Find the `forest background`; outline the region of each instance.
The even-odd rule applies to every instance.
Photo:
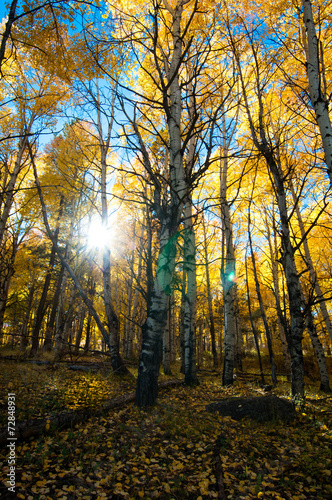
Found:
[[[0,343],[18,349],[22,357],[46,353],[53,361],[97,351],[108,352],[114,373],[126,374],[130,362],[137,366],[136,404],[144,408],[156,402],[160,364],[167,375],[178,362],[188,385],[197,384],[197,366],[223,366],[223,385],[231,384],[246,355],[255,356],[259,373],[263,372],[262,356],[268,355],[272,385],[277,383],[278,373],[290,378],[293,399],[302,401],[305,395],[303,354],[310,360],[309,371],[318,368],[321,389],[330,393],[332,259],[331,218],[332,142],[330,110],[331,89],[331,3],[327,1],[259,2],[225,2],[184,0],[96,2],[51,0],[44,2],[12,1],[2,22],[0,109],[1,144],[0,249]]]

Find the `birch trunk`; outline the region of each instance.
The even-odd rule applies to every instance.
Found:
[[[0,277],[0,346],[2,342],[4,322],[5,312],[7,304],[9,290],[11,279],[14,274],[14,261],[16,253],[16,249],[13,247],[12,254],[10,257],[10,261],[6,263],[6,267],[1,269],[2,273]]]
[[[184,374],[185,370],[185,350],[184,327],[184,319],[185,303],[186,285],[187,279],[186,272],[184,266],[183,267],[182,274],[182,278],[181,283],[182,281],[181,292],[181,298],[179,316],[179,337],[180,359],[180,372]]]
[[[153,405],[157,399],[159,369],[162,356],[162,333],[165,329],[167,318],[167,310],[168,298],[171,292],[171,286],[175,269],[176,241],[175,235],[170,236],[167,221],[161,231],[160,248],[156,273],[151,298],[151,302],[146,321],[142,329],[142,348],[140,357],[136,393],[136,404],[140,407],[145,407]]]
[[[235,364],[237,331],[236,314],[236,288],[234,287],[235,275],[235,256],[234,251],[232,225],[230,215],[230,211],[226,196],[227,184],[227,159],[224,159],[223,169],[221,173],[220,194],[221,206],[221,213],[223,232],[223,239],[224,243],[222,251],[223,259],[222,257],[221,277],[223,289],[224,319],[224,348],[223,385],[231,385],[233,382],[233,375]]]
[[[296,216],[297,216],[299,227],[300,229],[302,242],[305,254],[305,261],[309,271],[311,282],[314,288],[317,298],[319,301],[319,306],[321,311],[325,326],[329,336],[331,344],[332,346],[332,326],[330,317],[328,313],[324,296],[319,283],[316,271],[314,267],[310,252],[302,217],[300,212],[299,205],[292,183],[290,181],[290,187],[294,203]]]
[[[182,143],[181,138],[181,91],[179,79],[179,74],[182,58],[182,43],[181,23],[184,1],[178,0],[174,9],[169,5],[168,1],[164,0],[164,5],[172,17],[172,28],[171,35],[173,43],[171,61],[164,61],[166,78],[168,82],[168,95],[164,95],[165,102],[169,140],[170,206],[160,211],[161,232],[160,239],[160,249],[150,306],[145,324],[143,328],[142,343],[142,349],[140,358],[136,392],[136,404],[140,407],[145,407],[155,403],[157,396],[159,367],[161,360],[162,340],[161,336],[166,324],[168,297],[171,293],[173,275],[175,270],[176,240],[184,203],[185,196],[187,192],[184,173]]]
[[[79,316],[78,324],[75,341],[75,354],[78,355],[80,351],[80,346],[82,338],[84,326],[84,323],[86,312],[84,305],[80,305]]]
[[[260,288],[260,284],[258,278],[255,255],[253,249],[252,239],[250,229],[251,220],[250,213],[250,203],[249,201],[248,218],[248,237],[251,254],[254,276],[256,291],[259,303],[261,313],[265,329],[266,336],[272,375],[272,382],[274,386],[277,382],[276,371],[275,367],[274,356],[272,342],[272,337],[270,329],[266,315],[261,292]]]
[[[10,178],[7,186],[6,187],[6,192],[1,215],[0,222],[0,249],[2,245],[8,219],[9,218],[15,192],[15,186],[17,179],[19,173],[22,167],[22,163],[24,152],[25,152],[28,140],[28,135],[31,129],[32,123],[34,118],[32,117],[29,125],[26,131],[22,131],[22,136],[19,141],[17,155],[12,173],[10,174]]]
[[[135,255],[136,231],[135,232],[136,225],[136,221],[135,219],[133,230],[133,249],[131,253],[130,262],[130,276],[127,288],[127,301],[126,316],[124,338],[124,346],[125,358],[131,359],[133,355],[133,349],[134,333],[133,325],[134,317],[133,319],[134,310],[132,313],[133,305],[133,298],[134,276]]]
[[[30,148],[30,154],[33,167],[35,181],[42,209],[42,214],[46,231],[54,246],[59,259],[61,263],[67,271],[73,281],[78,292],[87,307],[89,312],[94,319],[100,332],[102,335],[110,353],[113,370],[116,372],[115,368],[116,364],[118,351],[114,352],[112,344],[110,342],[109,336],[99,316],[87,294],[83,289],[75,273],[68,262],[64,257],[55,240],[53,234],[49,225],[46,208],[43,196],[33,155]],[[124,367],[124,368],[128,374],[128,370]]]
[[[51,351],[53,343],[53,338],[55,326],[60,295],[61,295],[62,283],[65,269],[63,265],[61,265],[59,275],[57,279],[57,283],[52,302],[52,307],[50,316],[47,323],[43,348],[47,351]],[[67,251],[67,247],[65,250],[65,256]]]
[[[209,324],[211,337],[212,351],[213,361],[213,365],[216,369],[218,366],[218,358],[216,346],[215,324],[214,319],[213,308],[210,279],[209,268],[208,250],[204,214],[203,215],[203,226],[204,246],[205,268],[206,277],[207,293],[208,306],[209,316]]]
[[[292,394],[295,399],[303,400],[304,396],[304,377],[303,362],[302,341],[304,324],[303,307],[300,282],[295,263],[294,254],[290,236],[289,221],[287,210],[286,197],[282,176],[271,152],[265,151],[265,157],[273,176],[276,188],[278,205],[281,223],[282,241],[282,263],[285,274],[288,293],[291,322],[291,328],[287,338],[291,358],[292,376],[291,384],[292,386]]]
[[[130,332],[131,337],[135,343],[135,355],[137,350],[139,334],[138,329],[139,329],[138,314],[138,308],[140,291],[138,286],[136,286],[134,295],[132,311],[131,334]],[[137,282],[140,283],[142,274],[143,246],[144,225],[142,225],[140,241],[140,250],[138,259],[137,278]]]
[[[231,385],[233,382],[233,374],[235,365],[236,345],[237,328],[236,319],[236,300],[234,283],[235,277],[235,260],[232,230],[228,204],[223,205],[223,216],[225,240],[226,249],[224,261],[222,267],[221,274],[223,289],[224,315],[224,355],[223,378],[223,385]]]
[[[255,125],[252,115],[252,110],[248,100],[247,91],[242,72],[242,69],[237,50],[234,50],[243,92],[244,103],[248,119],[253,142],[258,151],[265,160],[269,171],[273,180],[279,213],[281,230],[281,259],[286,279],[288,293],[291,324],[287,340],[291,357],[292,377],[291,383],[292,389],[292,395],[295,400],[304,401],[304,376],[302,342],[304,323],[303,307],[300,282],[295,263],[294,252],[291,241],[289,222],[285,189],[284,184],[284,179],[277,147],[271,144],[270,139],[266,134],[265,115],[260,77],[261,68],[258,62],[256,49],[250,39],[251,46],[255,62],[256,89],[258,102],[258,121]]]
[[[185,383],[188,385],[195,385],[198,383],[196,369],[196,351],[195,328],[196,304],[196,259],[195,254],[196,250],[195,241],[195,235],[193,227],[192,214],[192,205],[191,196],[188,196],[185,208],[184,215],[184,263],[187,279],[187,288],[185,296],[184,323],[184,331]]]
[[[266,220],[267,235],[271,259],[271,263],[273,284],[273,293],[275,301],[276,307],[277,316],[277,320],[279,335],[281,343],[285,367],[287,373],[287,377],[290,378],[291,370],[291,361],[286,338],[287,324],[285,320],[284,315],[281,308],[280,293],[279,282],[278,263],[276,259],[277,253],[277,238],[276,231],[274,231],[274,250],[272,245],[270,229],[268,222]]]
[[[321,69],[322,61],[320,61],[319,44],[316,32],[312,9],[312,4],[310,0],[302,0],[303,14],[303,18],[306,34],[306,39],[305,48],[307,63],[307,74],[309,86],[310,99],[315,112],[316,119],[322,140],[330,183],[332,188],[332,129],[331,120],[329,114],[329,98],[325,96],[322,87]]]
[[[248,279],[248,275],[247,256],[245,256],[245,261],[246,281],[247,297],[248,311],[251,325],[253,334],[258,357],[260,372],[262,383],[264,385],[265,385],[265,381],[263,368],[260,351],[259,341],[257,332],[253,319],[251,309],[251,303],[249,287]]]
[[[20,347],[21,351],[25,352],[28,345],[28,327],[33,301],[35,289],[35,278],[33,275],[32,279],[32,283],[29,289],[28,301],[26,309],[24,318],[21,329],[20,336],[21,336],[20,343]]]
[[[316,357],[318,364],[320,375],[320,388],[323,392],[330,393],[332,392],[330,387],[328,371],[323,347],[317,335],[317,331],[312,312],[310,306],[306,316],[306,325]]]
[[[184,333],[185,383],[188,385],[198,385],[196,365],[196,340],[195,336],[196,318],[196,295],[197,291],[196,272],[196,253],[195,236],[192,212],[192,194],[190,190],[190,186],[187,186],[187,194],[185,199],[183,229],[183,238],[184,248],[183,252],[184,264],[187,280],[187,288],[185,297],[184,320]],[[189,108],[188,110],[190,123],[193,124],[195,119],[195,104],[193,84],[193,70],[189,62],[187,70],[189,77],[188,91],[189,95]],[[186,179],[190,179],[191,173],[193,171],[195,162],[195,143],[196,139],[193,135],[189,141],[185,169],[185,175]]]
[[[103,291],[104,303],[109,333],[109,343],[113,357],[112,362],[112,366],[114,371],[119,374],[127,372],[119,351],[120,323],[115,310],[112,298],[111,289],[111,254],[109,249],[106,245],[103,249],[102,263]],[[96,99],[97,121],[99,140],[101,169],[100,182],[101,205],[102,213],[102,223],[106,232],[108,228],[108,213],[107,190],[107,158],[110,147],[111,133],[113,126],[113,118],[114,108],[115,90],[113,90],[113,94],[111,106],[111,119],[109,119],[106,139],[103,138],[103,122],[101,114],[101,107],[99,97],[99,89],[97,83],[97,95]]]
[[[230,215],[230,208],[227,197],[228,148],[225,113],[223,113],[222,122],[222,141],[223,160],[220,165],[220,205],[222,225],[222,251],[221,278],[223,290],[224,320],[224,358],[222,384],[227,386],[233,384],[233,374],[236,363],[238,328],[236,317],[237,307],[237,290],[234,285],[236,272],[234,247],[233,242],[233,236],[232,223]]]
[[[164,374],[167,375],[171,375],[170,352],[171,319],[170,306],[171,297],[168,298],[167,319],[166,325],[165,327],[163,337],[163,366]]]

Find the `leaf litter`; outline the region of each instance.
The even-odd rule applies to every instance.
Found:
[[[222,498],[217,486],[215,464],[217,448],[221,466],[226,499],[254,499],[258,498],[282,500],[323,499],[332,498],[331,462],[332,418],[331,398],[323,398],[321,394],[310,392],[305,410],[298,409],[296,418],[291,425],[275,422],[260,424],[249,419],[238,421],[205,411],[206,404],[228,397],[258,395],[258,384],[238,381],[231,388],[222,388],[220,379],[205,376],[198,387],[192,388],[181,386],[160,390],[157,406],[145,411],[140,410],[132,404],[105,413],[97,418],[92,418],[67,430],[49,429],[43,437],[16,444],[16,498],[32,500],[117,499],[195,499]],[[5,369],[1,376],[2,393],[16,392],[17,418],[31,418],[64,410],[99,406],[106,400],[134,390],[134,381],[98,373],[69,373],[64,369],[53,372],[16,364],[10,366],[11,377]],[[5,492],[8,467],[7,457],[1,454],[1,465],[4,473],[1,492]],[[285,395],[285,389],[281,386],[274,392]]]

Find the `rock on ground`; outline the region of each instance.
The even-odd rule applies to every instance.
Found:
[[[290,422],[295,416],[295,408],[292,402],[279,398],[274,395],[268,395],[268,396],[245,398],[238,397],[218,402],[212,403],[206,406],[207,411],[211,412],[216,411],[225,416],[229,416],[235,420],[240,420],[247,417],[259,422],[276,421],[280,420],[286,422]]]

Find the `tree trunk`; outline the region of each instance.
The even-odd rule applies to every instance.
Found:
[[[92,317],[90,313],[88,313],[87,325],[86,327],[85,338],[84,353],[87,354],[89,350],[90,343],[90,339],[91,325]]]
[[[84,326],[85,314],[86,313],[84,305],[81,305],[79,315],[78,324],[75,341],[75,354],[78,355],[80,350],[80,346],[82,338]]]
[[[330,387],[328,371],[323,347],[318,337],[316,327],[310,306],[306,316],[306,324],[307,328],[317,360],[320,374],[320,388],[323,392],[330,393],[332,392]]]
[[[216,346],[215,323],[214,319],[213,308],[210,279],[209,268],[208,252],[206,232],[204,213],[202,218],[203,224],[204,247],[205,267],[207,291],[207,295],[209,316],[209,323],[211,338],[212,349],[213,363],[213,367],[216,368],[218,367],[218,358]]]
[[[265,385],[265,381],[262,362],[261,357],[259,343],[259,341],[256,328],[252,317],[251,308],[251,303],[249,287],[248,278],[248,274],[247,257],[246,255],[245,260],[246,280],[247,296],[247,300],[249,316],[253,334],[259,362],[260,372],[262,383],[264,385]]]
[[[39,302],[38,307],[36,314],[34,326],[32,334],[32,344],[30,354],[30,356],[34,356],[37,352],[39,345],[39,335],[42,324],[46,310],[46,301],[49,288],[51,280],[53,268],[55,263],[55,259],[56,253],[52,245],[50,259],[47,273],[45,279],[41,297]]]
[[[63,348],[63,338],[65,315],[64,310],[65,304],[65,300],[67,284],[68,276],[68,271],[66,268],[63,275],[59,297],[58,305],[56,313],[56,319],[55,324],[56,330],[54,342],[54,350],[56,358],[60,358]]]
[[[7,304],[9,290],[11,279],[14,274],[14,263],[17,250],[18,247],[17,242],[17,236],[13,236],[12,247],[10,256],[5,255],[7,260],[2,259],[0,266],[1,275],[0,276],[0,346],[2,342],[5,312]]]
[[[52,348],[53,341],[52,339],[54,332],[59,300],[61,293],[62,283],[65,269],[63,265],[61,265],[60,271],[59,275],[57,279],[57,283],[53,298],[52,305],[51,313],[47,323],[43,348],[47,351],[50,352]],[[65,249],[65,254],[66,256],[67,249]]]
[[[0,79],[2,79],[2,67],[3,63],[6,59],[5,54],[6,48],[6,44],[8,40],[10,37],[12,26],[16,19],[15,13],[18,0],[12,0],[10,7],[8,16],[7,21],[5,25],[5,29],[2,35],[2,39],[0,47]]]
[[[281,308],[278,267],[278,262],[276,259],[278,250],[277,247],[277,237],[275,227],[274,228],[274,251],[272,245],[270,229],[268,222],[266,221],[267,234],[269,247],[270,251],[273,285],[273,293],[275,301],[276,307],[278,328],[282,349],[285,367],[287,374],[288,379],[290,380],[291,370],[291,361],[287,342],[286,333],[288,326]]]
[[[220,205],[222,225],[222,251],[221,278],[223,290],[224,318],[224,357],[222,383],[226,386],[233,384],[233,374],[236,361],[237,320],[236,322],[237,300],[236,295],[237,291],[234,285],[236,275],[232,225],[230,214],[230,207],[227,198],[227,182],[228,160],[228,147],[225,112],[223,113],[222,122],[222,140],[223,159],[220,163],[220,169],[219,173],[220,181]]]
[[[161,224],[160,239],[160,250],[151,301],[146,322],[143,328],[143,337],[136,391],[136,404],[140,407],[145,407],[155,403],[157,396],[158,378],[162,347],[161,336],[164,330],[167,318],[167,300],[172,290],[172,284],[175,268],[176,246],[177,233],[183,209],[185,197],[188,193],[188,188],[186,184],[183,160],[183,153],[181,133],[181,115],[182,105],[180,81],[180,66],[182,61],[183,39],[181,27],[181,22],[184,3],[179,0],[174,9],[164,0],[164,5],[172,17],[172,30],[171,34],[173,43],[171,61],[164,60],[166,78],[168,83],[165,91],[164,100],[169,138],[170,205],[166,207],[156,207],[159,213],[159,219]],[[146,164],[150,171],[150,166]]]
[[[256,291],[259,303],[261,313],[265,329],[266,336],[272,375],[272,382],[274,386],[277,382],[276,371],[275,367],[274,356],[272,342],[272,337],[270,329],[266,315],[259,283],[256,265],[256,261],[253,249],[253,247],[250,227],[251,223],[250,206],[251,202],[249,202],[248,217],[248,237],[251,255],[253,268]]]
[[[145,323],[142,329],[142,347],[139,364],[136,392],[136,404],[140,407],[146,407],[154,404],[157,397],[159,369],[162,356],[162,333],[166,327],[168,298],[171,293],[171,288],[175,267],[176,245],[176,234],[171,236],[166,223],[162,228],[160,240],[160,248],[150,307]]]
[[[193,227],[192,212],[192,203],[191,196],[187,196],[184,214],[184,234],[183,238],[184,244],[184,263],[187,279],[187,288],[185,296],[184,323],[185,363],[185,383],[188,385],[196,385],[198,382],[196,368],[196,351],[195,328],[196,306],[196,256],[195,235]]]
[[[324,95],[322,88],[321,65],[319,50],[319,45],[314,22],[312,10],[312,4],[310,0],[302,0],[303,12],[303,20],[306,32],[306,41],[305,48],[307,63],[307,74],[309,85],[310,99],[315,112],[317,122],[322,140],[330,183],[332,188],[332,127],[329,112],[329,97]]]
[[[171,297],[168,297],[167,320],[163,336],[163,366],[164,374],[167,375],[171,375],[170,354],[170,338],[171,330],[171,313],[170,309]]]
[[[35,280],[33,276],[31,285],[29,288],[28,302],[27,305],[24,319],[22,325],[21,330],[21,334],[20,347],[21,351],[25,352],[26,348],[28,345],[28,334],[27,336],[28,330],[29,320],[31,312],[33,301],[35,289]]]
[[[134,341],[135,343],[135,354],[137,353],[137,349],[139,336],[139,327],[140,329],[138,318],[138,311],[139,299],[140,291],[138,286],[135,286],[135,290],[133,302],[132,313],[132,320],[130,326],[130,336],[132,340],[133,345],[132,354],[134,354]],[[137,278],[137,283],[141,282],[142,271],[143,249],[144,223],[141,230],[140,245],[139,244],[140,250],[138,259]]]
[[[294,203],[296,215],[298,220],[299,227],[300,229],[302,242],[305,254],[305,262],[308,268],[312,285],[313,285],[317,298],[319,301],[319,306],[321,311],[325,326],[329,336],[331,344],[332,346],[332,326],[330,317],[328,313],[324,296],[319,283],[316,271],[314,267],[310,252],[305,230],[298,203],[292,182],[290,180],[290,187]]]
[[[186,289],[187,277],[184,265],[183,267],[182,274],[182,279],[180,308],[179,315],[179,337],[180,359],[180,372],[184,374],[185,372],[185,348],[184,325],[184,319],[185,303]]]
[[[14,197],[15,191],[15,186],[18,175],[22,167],[22,162],[24,153],[27,145],[28,137],[30,131],[34,117],[33,115],[30,120],[30,124],[28,125],[27,130],[21,130],[22,135],[19,141],[16,160],[7,186],[6,187],[6,193],[1,216],[0,221],[0,248],[2,247],[3,239],[5,234],[7,222],[9,217]]]
[[[303,305],[301,295],[301,286],[295,263],[294,252],[290,237],[289,220],[287,211],[286,196],[282,175],[273,157],[273,153],[267,150],[264,144],[262,151],[273,176],[276,188],[278,205],[281,223],[282,241],[282,262],[285,274],[288,293],[291,322],[291,326],[287,341],[291,358],[292,376],[292,394],[295,399],[303,400],[304,396],[304,378],[303,363],[302,340],[304,324],[303,309]]]
[[[229,206],[226,197],[226,185],[227,165],[225,161],[222,177],[221,190],[221,209],[223,233],[222,265],[221,270],[221,278],[223,289],[224,319],[224,354],[223,377],[223,385],[231,385],[233,382],[233,375],[235,363],[237,327],[236,320],[236,288],[234,287],[235,277],[235,259],[233,243],[232,225],[230,215]]]
[[[49,264],[47,272],[44,283],[42,294],[39,303],[36,315],[35,322],[32,334],[32,344],[30,354],[30,356],[34,356],[38,350],[39,344],[39,335],[42,324],[46,310],[46,301],[55,262],[56,254],[54,246],[52,246]],[[59,228],[60,219],[61,219],[63,211],[64,196],[62,195],[60,200],[60,204],[59,211],[57,219],[56,229],[54,233],[54,238],[57,243],[58,238]]]
[[[109,349],[111,357],[112,367],[115,373],[120,373],[114,369],[118,366],[117,362],[118,350],[114,350],[107,333],[97,312],[94,307],[92,302],[81,286],[77,277],[67,260],[65,259],[54,238],[54,236],[49,225],[48,220],[45,203],[43,197],[33,154],[30,147],[30,154],[34,172],[35,181],[42,208],[42,213],[45,226],[48,235],[56,249],[56,252],[62,264],[67,270],[74,283],[75,286],[79,294],[83,300],[89,312],[93,317]],[[124,367],[126,374],[129,371]]]
[[[229,214],[229,209],[228,205],[224,205],[223,209],[224,215],[224,228],[226,249],[224,262],[222,267],[221,276],[223,288],[224,314],[224,350],[223,385],[227,386],[233,384],[233,374],[235,365],[236,343],[237,328],[236,319],[236,300],[234,283],[235,277],[235,260],[231,224]]]
[[[243,97],[253,142],[258,151],[265,160],[269,171],[273,180],[278,207],[280,216],[282,253],[281,259],[286,279],[288,293],[291,322],[291,326],[287,338],[291,358],[292,376],[291,387],[294,400],[304,401],[304,375],[303,362],[302,339],[304,326],[303,305],[301,297],[301,289],[300,282],[295,263],[294,252],[291,240],[284,179],[279,156],[277,146],[271,144],[269,135],[267,137],[266,126],[264,120],[265,115],[260,74],[261,69],[258,63],[256,50],[251,39],[250,42],[253,53],[255,64],[256,90],[258,101],[258,120],[255,124],[252,115],[253,112],[248,101],[247,91],[238,54],[237,49],[234,50],[243,92]]]

